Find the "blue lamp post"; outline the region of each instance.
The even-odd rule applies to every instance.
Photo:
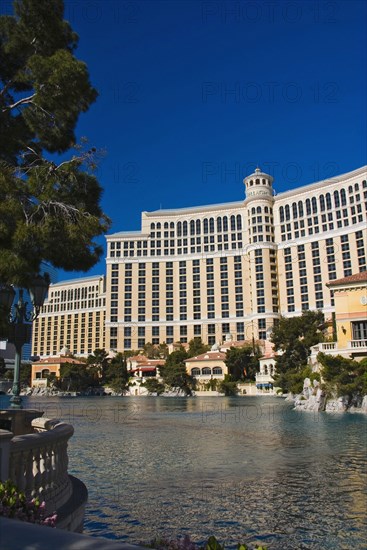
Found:
[[[50,282],[48,274],[46,272],[43,276],[39,275],[34,278],[28,288],[31,300],[32,310],[28,311],[28,303],[24,301],[23,296],[24,290],[20,288],[17,302],[14,306],[14,312],[9,316],[8,337],[8,341],[15,346],[14,380],[12,390],[11,409],[22,409],[22,400],[20,396],[20,369],[23,345],[30,342],[31,338],[31,322],[37,318],[45,300]],[[6,311],[10,311],[16,294],[14,288],[10,285],[2,285],[0,288],[0,303]]]

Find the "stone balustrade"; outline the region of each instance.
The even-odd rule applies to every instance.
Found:
[[[363,339],[359,340],[353,340],[349,342],[349,347],[354,348],[366,348],[367,350],[367,339]]]
[[[68,456],[67,452],[68,442],[74,432],[73,426],[54,419],[38,418],[31,421],[33,433],[13,436],[12,432],[5,430],[0,430],[0,471],[2,480],[10,479],[30,498],[37,497],[42,501],[46,501],[46,514],[51,514],[56,511],[58,518],[57,526],[74,531],[81,531],[84,517],[84,510],[87,499],[87,491],[83,483],[68,474]]]

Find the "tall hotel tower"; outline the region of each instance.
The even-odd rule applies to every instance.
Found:
[[[273,178],[259,169],[244,179],[246,200],[230,203],[142,213],[141,231],[121,232],[107,236],[106,286],[100,320],[105,319],[105,333],[101,339],[107,349],[125,350],[142,349],[145,343],[183,343],[200,336],[205,343],[212,344],[230,338],[237,341],[269,338],[270,331],[281,315],[290,316],[299,315],[305,310],[322,310],[329,319],[334,311],[333,295],[326,284],[330,281],[366,270],[367,220],[367,171],[365,166],[346,174],[278,194],[273,192]],[[44,335],[44,345],[40,346],[41,339],[35,340],[33,354],[44,355],[46,350],[60,349],[66,342],[47,343]],[[37,322],[47,326],[47,317],[60,314],[47,302]],[[57,305],[71,316],[84,313],[77,311],[78,301],[71,299],[71,303]],[[81,351],[75,334],[73,353],[87,352],[86,345]],[[76,296],[71,292],[60,292],[57,296]],[[74,281],[69,281],[67,286],[70,291]],[[62,291],[62,283],[58,283],[58,290]]]

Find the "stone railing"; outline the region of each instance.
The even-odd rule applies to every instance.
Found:
[[[349,342],[349,347],[354,348],[367,348],[367,339],[362,339],[360,340],[353,340]]]
[[[30,498],[37,497],[46,502],[46,514],[52,514],[55,510],[58,515],[57,526],[75,531],[82,530],[85,505],[87,501],[87,490],[81,482],[68,474],[68,457],[67,450],[68,442],[74,432],[73,426],[59,421],[42,418],[37,418],[31,421],[33,433],[13,436],[12,432],[0,429],[0,471],[2,480],[10,479]]]

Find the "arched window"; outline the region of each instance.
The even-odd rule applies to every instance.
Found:
[[[222,375],[223,373],[223,369],[220,367],[214,367],[213,370],[213,375]]]
[[[224,215],[222,222],[223,220],[223,231],[226,232],[228,231],[228,218],[225,216]]]
[[[190,222],[190,235],[195,235],[195,222],[196,221],[192,220]]]
[[[242,230],[242,218],[240,214],[238,214],[236,218],[237,222],[237,230]]]
[[[298,215],[297,204],[295,203],[292,204],[292,209],[293,219],[297,219]]]
[[[264,212],[267,213],[269,212],[269,209],[266,205],[264,208]]]
[[[341,204],[342,206],[346,206],[347,203],[345,190],[343,189],[341,189],[340,192]]]
[[[252,206],[251,212],[252,214],[256,214],[256,209],[253,207]]]
[[[280,218],[280,222],[284,222],[284,209],[282,205],[279,210]]]
[[[256,212],[259,214],[261,214],[261,208],[259,205],[256,209]]]
[[[203,221],[203,230],[204,234],[207,234],[208,232],[208,220],[206,217]]]
[[[260,185],[260,180],[258,177],[255,181],[256,186],[257,185]]]
[[[187,221],[184,221],[183,224],[183,236],[187,236],[188,232],[188,225]]]
[[[266,185],[266,180],[264,179],[262,179],[262,184],[265,185]]]
[[[174,222],[170,222],[170,228],[173,229],[174,229]]]
[[[196,368],[192,368],[191,371],[191,375],[194,376],[199,376],[200,374],[200,369],[195,367]]]
[[[316,214],[317,212],[317,202],[316,197],[312,197],[312,210],[313,214]]]
[[[235,217],[234,215],[231,215],[230,219],[231,231],[235,231],[236,230],[236,226]]]
[[[331,197],[330,193],[326,193],[325,200],[326,198],[326,204],[327,210],[333,209],[332,208]]]
[[[359,191],[359,184],[357,183],[356,182],[354,186],[355,190],[355,191]]]
[[[182,236],[182,222],[178,222],[177,225],[177,236],[180,236],[178,237]]]
[[[210,218],[209,221],[209,231],[210,233],[214,233],[215,232],[214,223],[214,218]]]
[[[203,369],[202,367],[202,375],[210,375],[212,374],[211,370],[212,369],[208,367],[204,367]]]
[[[159,221],[156,226],[157,229],[161,229],[161,224]]]
[[[348,190],[350,194],[353,193],[353,187],[351,186],[349,186]]]
[[[168,227],[168,222],[165,222],[164,224],[164,228],[167,229],[168,229],[169,225]]]
[[[153,230],[155,229],[155,223],[151,223],[150,227],[152,231]]]
[[[217,231],[219,234],[222,230],[222,221],[221,217],[218,217],[217,220]]]
[[[289,205],[286,205],[285,208],[285,217],[286,221],[289,221],[290,219],[290,210]]]
[[[319,200],[320,204],[320,208],[321,212],[324,212],[325,210],[325,200],[324,195],[320,195]]]
[[[263,369],[264,367],[264,374],[267,375],[268,373],[268,366],[266,365],[264,365]]]
[[[304,215],[303,202],[301,201],[299,201],[298,204],[299,217],[303,217]]]
[[[335,191],[334,192],[334,204],[336,208],[340,207],[340,203],[339,194],[337,190]]]
[[[306,213],[307,215],[311,215],[311,204],[310,199],[306,199]]]
[[[196,234],[199,235],[201,234],[201,222],[198,218],[198,220],[196,220]]]

